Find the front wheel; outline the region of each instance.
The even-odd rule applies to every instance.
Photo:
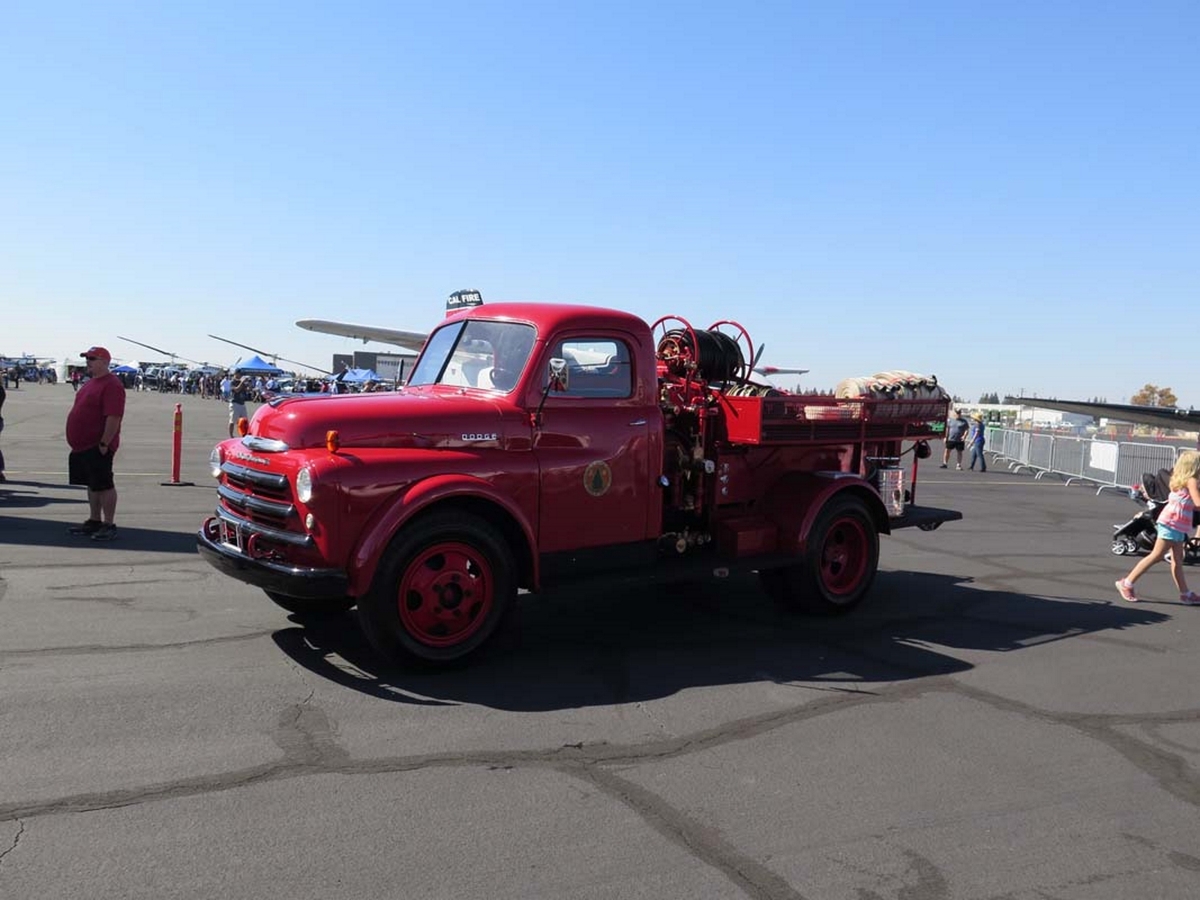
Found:
[[[759,573],[763,586],[778,603],[786,608],[826,616],[847,614],[861,602],[872,585],[878,567],[879,541],[874,521],[864,502],[856,497],[846,496],[832,499],[820,513],[810,534],[803,564]]]
[[[409,525],[396,536],[386,552],[370,592],[358,602],[359,619],[365,635],[378,652],[397,661],[431,666],[446,665],[464,660],[487,643],[515,604],[516,585],[511,551],[502,536],[487,522],[466,512],[435,512]]]

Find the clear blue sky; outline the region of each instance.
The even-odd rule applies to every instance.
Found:
[[[968,401],[987,391],[1123,401],[1147,382],[1174,388],[1182,404],[1200,406],[1196,314],[1200,309],[1200,3],[567,2],[449,3],[11,3],[0,3],[0,352],[65,356],[98,342],[130,361],[155,356],[115,337],[122,334],[194,359],[230,363],[240,351],[205,337],[212,332],[316,365],[363,345],[296,329],[294,320],[314,316],[421,330],[436,324],[449,291],[473,286],[488,300],[574,301],[624,308],[648,319],[678,313],[700,327],[731,317],[767,346],[765,363],[812,368],[802,385],[826,389],[844,377],[895,368],[931,373]]]

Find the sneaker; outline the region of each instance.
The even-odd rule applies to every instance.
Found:
[[[96,541],[111,541],[117,537],[117,530],[115,524],[110,523],[100,524],[100,527],[91,534],[91,540]]]
[[[942,469],[946,469],[948,468],[947,464],[942,464],[938,467]]]
[[[73,535],[78,535],[89,536],[97,532],[103,524],[100,520],[88,519],[79,525],[73,526],[69,528],[69,533]]]
[[[960,471],[962,470],[962,468],[961,464],[957,464],[959,465],[956,465],[956,469]]]
[[[1200,596],[1192,591],[1180,595],[1180,601],[1182,604],[1191,606],[1200,605]]]
[[[1133,586],[1123,579],[1115,581],[1115,586],[1123,599],[1129,602],[1139,602],[1137,597]]]

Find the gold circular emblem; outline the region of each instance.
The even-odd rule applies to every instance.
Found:
[[[594,497],[599,497],[603,495],[609,490],[612,480],[611,469],[605,461],[597,461],[588,465],[583,476],[585,490]]]

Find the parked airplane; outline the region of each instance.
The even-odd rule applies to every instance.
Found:
[[[378,326],[361,325],[321,319],[305,319],[296,321],[297,326],[310,331],[346,337],[366,342],[371,341],[392,344],[410,352],[420,353],[428,336],[427,332],[406,331]],[[482,297],[478,290],[462,290],[451,293],[446,304],[446,314],[450,315],[463,309],[484,304]],[[811,371],[807,369],[767,366],[755,366],[752,371],[766,377],[781,375],[800,375]],[[760,345],[754,359],[761,359],[764,346]]]
[[[11,356],[0,353],[0,366],[5,368],[13,366],[19,365],[23,368],[27,368],[31,367],[35,368],[44,366],[55,362],[55,357],[39,357],[26,354],[22,354],[18,356]]]
[[[1116,404],[1082,401],[1065,401],[1026,397],[1010,397],[1005,398],[1005,404],[1014,404],[1091,416],[1095,418],[1107,418],[1123,422],[1189,431],[1200,430],[1200,411],[1186,410],[1174,407],[1160,407],[1129,404]]]

